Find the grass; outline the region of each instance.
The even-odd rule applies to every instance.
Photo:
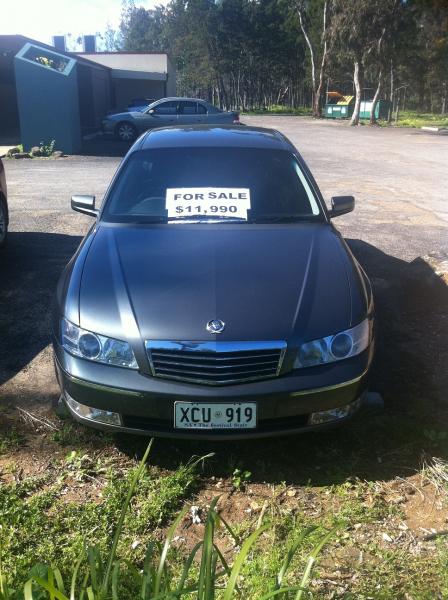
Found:
[[[399,120],[397,124],[398,127],[406,127],[419,128],[423,126],[444,127],[448,127],[448,115],[442,117],[440,114],[426,113],[420,113],[416,111],[403,111],[399,113]]]
[[[0,431],[0,455],[8,453],[13,451],[19,448],[23,440],[23,436],[18,430],[14,429],[10,429],[6,431]]]
[[[300,107],[292,108],[287,106],[279,105],[272,105],[267,107],[249,110],[242,113],[244,115],[285,115],[308,116],[312,116],[312,109],[308,107]]]
[[[157,440],[153,461],[160,466],[145,467],[129,507],[117,545],[120,580],[119,600],[139,599],[137,576],[145,563],[147,549],[152,543],[154,569],[160,561],[163,544],[182,509],[188,513],[174,531],[166,563],[172,582],[179,583],[187,559],[194,546],[203,540],[213,498],[221,494],[217,512],[211,515],[214,540],[230,567],[234,564],[245,540],[266,523],[270,526],[258,536],[239,571],[238,584],[246,600],[260,600],[274,584],[289,550],[295,548],[281,581],[284,586],[295,586],[301,581],[309,556],[328,530],[335,532],[325,545],[308,583],[314,598],[354,600],[403,599],[403,589],[414,600],[448,596],[448,544],[444,535],[432,542],[419,542],[420,531],[399,529],[406,520],[407,503],[395,502],[393,498],[406,492],[393,492],[398,476],[417,472],[422,450],[429,456],[448,457],[448,439],[440,417],[429,418],[407,402],[408,415],[385,414],[371,423],[337,431],[280,440],[212,446],[217,455],[206,462],[205,471],[187,461],[188,456],[209,452],[210,445]],[[2,525],[3,571],[12,589],[20,590],[31,573],[48,581],[48,566],[57,566],[67,594],[73,569],[87,545],[97,548],[94,563],[104,565],[128,490],[139,467],[134,456],[143,453],[140,438],[113,438],[90,431],[70,421],[62,421],[58,430],[40,434],[39,446],[48,446],[50,461],[43,460],[33,476],[24,476],[13,444],[9,453],[3,456],[0,493],[0,521]],[[445,498],[448,469],[444,460],[427,460],[421,475],[429,487],[416,491],[418,496],[436,487]],[[188,585],[196,585],[200,570],[201,553],[200,549],[189,567]],[[193,526],[189,508],[198,505],[202,523]],[[33,442],[33,436],[16,430],[25,447]],[[84,575],[88,572],[85,555],[80,569]],[[218,590],[215,600],[223,600],[223,590]],[[428,512],[435,501],[428,495]],[[219,585],[225,585],[229,577],[223,575]],[[232,534],[222,522],[230,522]],[[224,569],[217,558],[218,572]],[[292,592],[282,600],[295,598]]]
[[[130,600],[136,598],[143,600],[173,600],[180,597],[202,600],[214,600],[220,591],[222,600],[231,600],[246,590],[251,596],[257,587],[246,574],[245,566],[264,553],[255,552],[255,544],[276,527],[272,524],[260,523],[244,538],[237,534],[219,513],[217,507],[219,497],[213,498],[207,511],[201,540],[180,560],[170,562],[170,552],[177,529],[187,514],[187,506],[179,512],[166,533],[164,542],[149,541],[144,555],[139,562],[135,557],[127,559],[123,541],[126,525],[130,520],[140,533],[149,525],[154,525],[155,516],[162,518],[161,505],[170,507],[171,497],[161,493],[162,480],[157,480],[157,507],[144,511],[140,501],[130,503],[142,492],[141,483],[145,484],[146,464],[152,441],[138,466],[130,470],[126,477],[120,509],[113,503],[113,514],[105,521],[101,519],[105,512],[103,504],[95,522],[90,514],[90,526],[97,522],[95,541],[89,539],[78,520],[73,530],[82,537],[83,545],[77,549],[78,556],[65,564],[61,557],[45,556],[45,564],[37,561],[39,556],[35,554],[23,589],[25,600],[41,600],[45,598],[63,600],[88,598],[88,600]],[[291,528],[295,535],[272,566],[276,573],[273,579],[264,572],[257,599],[277,598],[301,600],[306,592],[317,557],[334,532],[323,532],[318,526]],[[50,535],[38,514],[48,513],[57,492],[43,492],[18,506],[16,501],[36,493],[48,480],[44,476],[41,480],[29,481],[14,493],[2,498],[10,522],[17,523],[31,515],[32,535],[36,534],[35,528],[56,547],[64,543],[60,531]],[[20,596],[19,588],[10,588],[11,570],[8,558],[18,559],[17,548],[12,547],[13,534],[6,540],[2,529],[0,575],[0,600],[13,600]],[[217,544],[216,534],[220,526],[230,536],[237,549],[231,564]],[[315,539],[306,553],[301,575],[293,574],[291,582],[286,581],[297,553],[303,549],[313,533]],[[182,468],[182,472],[191,474],[202,458]],[[83,460],[75,461],[72,452],[69,463],[76,463],[78,469],[82,469]],[[108,544],[103,548],[99,540],[102,532]],[[53,565],[59,558],[62,569]],[[133,519],[126,518],[130,508]],[[179,490],[175,484],[174,498]],[[112,523],[115,532],[109,531]]]
[[[423,126],[442,127],[448,127],[448,115],[444,116],[434,113],[421,113],[417,111],[412,111],[408,110],[399,112],[399,119],[396,127],[404,127],[419,128]],[[278,105],[274,105],[264,108],[248,110],[242,113],[244,115],[281,115],[312,116],[312,109],[308,107],[291,108],[286,106]],[[382,126],[388,126],[388,122],[380,120],[378,124]],[[361,120],[362,123],[367,124],[369,120]],[[395,125],[395,119],[393,114],[392,125]]]
[[[119,582],[119,600],[135,600],[144,583],[141,570],[145,566],[153,581],[163,555],[163,543],[169,540],[163,571],[165,580],[180,584],[185,564],[189,565],[185,584],[197,588],[205,545],[197,549],[194,560],[187,561],[195,544],[182,544],[185,529],[179,525],[202,488],[197,461],[182,465],[168,472],[152,467],[142,469],[133,461],[119,462],[101,451],[86,453],[81,447],[68,451],[62,460],[55,459],[45,474],[0,486],[0,516],[4,574],[11,589],[20,590],[28,577],[34,577],[33,591],[35,600],[46,599],[36,582],[63,581],[66,594],[76,565],[82,556],[77,584],[95,567],[98,579],[105,574],[113,536],[119,526],[120,534],[116,541],[117,562],[111,568]],[[367,598],[397,599],[404,584],[413,600],[432,599],[434,590],[448,589],[445,567],[448,563],[448,547],[443,539],[439,540],[434,553],[409,553],[406,545],[384,543],[382,536],[385,532],[394,539],[404,515],[401,506],[388,500],[384,487],[379,483],[354,478],[337,483],[293,489],[283,482],[273,486],[269,498],[251,514],[234,514],[235,521],[230,528],[216,506],[216,496],[204,509],[199,530],[204,545],[208,535],[213,538],[228,566],[227,570],[216,549],[206,568],[219,574],[216,585],[227,585],[232,564],[236,564],[246,540],[251,539],[246,557],[238,566],[238,585],[247,600],[260,600],[279,581],[285,587],[297,587],[307,569],[309,558],[324,539],[327,546],[308,585],[316,598],[331,598],[336,585],[350,593],[336,597],[363,600]],[[436,461],[424,468],[442,487],[448,469],[443,461]],[[241,488],[234,485],[235,469],[229,471],[229,486],[241,497],[253,494],[249,477]],[[73,493],[76,489],[81,492],[87,486],[91,494],[76,498]],[[295,598],[296,591],[284,594],[284,600]],[[139,482],[131,498],[129,493],[138,477]],[[151,569],[148,562],[148,547],[152,551]],[[186,595],[187,600],[208,596]],[[93,599],[101,598],[98,585]],[[89,554],[83,554],[87,545],[93,548]],[[325,537],[328,531],[334,532],[330,540]],[[337,455],[330,456],[329,461],[337,461]],[[216,598],[224,598],[222,589]],[[65,434],[59,442],[67,443]],[[129,511],[122,511],[128,501]]]
[[[399,119],[397,125],[395,122],[395,112],[391,122],[391,126],[415,128],[420,128],[424,126],[439,127],[448,127],[448,116],[443,116],[439,114],[431,113],[420,113],[416,111],[399,111]],[[386,120],[379,120],[378,124],[385,127],[390,125]],[[369,120],[361,120],[362,123],[369,124]]]
[[[16,483],[4,485],[0,488],[0,520],[2,527],[3,567],[13,582],[22,581],[36,562],[58,563],[64,575],[77,559],[85,544],[96,544],[101,551],[105,551],[128,490],[138,468],[117,469],[112,463],[102,459],[95,460],[85,455],[71,453],[62,465],[55,462],[45,475],[30,477]],[[126,520],[120,540],[120,550],[125,558],[142,558],[142,544],[154,529],[171,519],[180,506],[182,500],[192,493],[197,476],[193,464],[181,466],[172,473],[162,475],[151,469],[145,470],[141,476],[138,489],[131,503],[132,518]],[[93,498],[67,499],[67,492],[77,486],[79,491],[93,480],[98,484],[97,495]],[[133,551],[132,543],[141,539],[141,544]]]

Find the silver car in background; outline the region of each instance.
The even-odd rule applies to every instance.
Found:
[[[224,111],[203,100],[192,98],[183,98],[171,97],[159,100],[149,105],[146,109],[119,113],[106,116],[102,122],[102,132],[107,135],[113,135],[123,141],[129,142],[133,140],[140,134],[150,129],[169,126],[206,124],[204,125],[239,124],[239,113],[234,111]]]
[[[0,158],[0,249],[3,248],[6,242],[7,233],[9,221],[9,216],[7,198],[7,190],[5,174],[3,164]]]

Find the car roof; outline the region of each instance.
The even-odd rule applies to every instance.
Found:
[[[197,98],[185,97],[165,97],[154,101],[153,104],[169,101],[186,101],[199,102],[209,104],[206,100],[201,99]]]
[[[296,151],[292,144],[277,130],[241,125],[187,125],[154,129],[147,132],[137,141],[132,150],[136,151],[144,149],[184,147],[231,147],[276,149]]]

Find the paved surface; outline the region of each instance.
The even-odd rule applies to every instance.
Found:
[[[244,123],[275,128],[285,133],[298,148],[309,165],[328,203],[332,195],[354,194],[357,202],[356,212],[338,219],[337,224],[344,234],[373,244],[383,251],[408,261],[434,250],[448,249],[448,137],[410,129],[391,129],[363,127],[353,128],[342,122],[324,122],[306,118],[274,117],[244,117]],[[9,187],[12,218],[11,231],[45,231],[84,234],[90,219],[71,213],[69,206],[70,194],[77,192],[94,193],[100,201],[119,162],[119,156],[82,156],[55,160],[5,161]],[[126,149],[119,143],[107,141],[93,149],[118,154]]]
[[[354,194],[357,202],[356,211],[337,220],[337,225],[345,235],[371,243],[384,252],[409,261],[433,251],[443,249],[448,252],[448,137],[440,136],[414,129],[389,129],[365,126],[351,127],[342,122],[326,122],[290,117],[245,117],[246,123],[279,129],[295,144],[309,165],[328,204],[332,195]]]
[[[448,138],[414,130],[361,127],[353,128],[344,123],[315,121],[311,119],[292,117],[246,117],[245,123],[276,128],[284,132],[296,145],[310,166],[327,201],[333,195],[354,194],[357,201],[356,211],[336,220],[358,258],[374,281],[378,298],[383,298],[386,312],[393,301],[395,309],[394,318],[399,318],[400,312],[415,308],[406,304],[409,294],[402,277],[410,263],[432,252],[448,252]],[[49,314],[58,276],[92,222],[90,218],[72,212],[68,206],[72,193],[92,193],[101,199],[120,160],[118,156],[126,148],[114,142],[105,142],[89,149],[113,156],[76,156],[59,159],[5,160],[11,216],[9,245],[0,256],[0,396],[15,402],[47,401],[58,394],[52,370],[49,331]],[[433,287],[420,291],[419,298],[433,294]],[[394,284],[403,289],[395,294],[390,291]],[[419,316],[422,332],[429,326]],[[422,263],[426,274],[432,272],[426,263]]]

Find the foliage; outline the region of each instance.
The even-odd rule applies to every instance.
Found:
[[[39,150],[40,156],[47,157],[51,156],[54,151],[56,141],[53,138],[52,140],[47,142],[41,141],[39,145]]]
[[[229,109],[253,110],[272,105],[294,108],[312,105],[313,91],[309,46],[304,35],[305,30],[315,51],[315,65],[318,72],[322,66],[323,12],[327,6],[328,54],[323,71],[322,96],[326,87],[347,93],[352,91],[353,66],[355,57],[360,66],[360,81],[363,96],[372,97],[381,76],[383,85],[381,96],[421,112],[445,112],[448,81],[448,13],[445,0],[360,0],[354,3],[343,0],[262,0],[172,0],[165,6],[148,9],[135,5],[134,0],[125,0],[123,9],[119,35],[109,30],[104,34],[113,48],[130,51],[167,51],[177,68],[177,94],[202,97]],[[300,23],[299,13],[303,20],[304,31]]]
[[[240,489],[250,480],[252,473],[247,470],[242,470],[237,468],[233,471],[232,478],[232,484],[236,490]]]
[[[393,118],[392,124],[398,127],[403,127],[420,128],[425,126],[443,128],[448,128],[448,116],[444,116],[436,114],[426,113],[420,113],[417,111],[411,111],[408,110],[404,111],[400,111],[398,122],[395,122],[395,118]],[[386,122],[379,121],[378,125],[386,126],[389,124]]]
[[[23,436],[20,432],[15,429],[10,429],[8,430],[0,431],[0,455],[13,450],[19,447],[23,440]]]
[[[86,598],[90,600],[146,599],[173,600],[182,596],[202,600],[213,600],[218,589],[222,594],[223,600],[231,600],[239,590],[240,581],[247,559],[255,553],[255,544],[270,530],[270,525],[260,525],[243,540],[236,534],[217,509],[218,496],[212,500],[206,516],[202,539],[195,544],[188,556],[181,561],[181,569],[174,571],[170,559],[175,532],[188,511],[186,507],[179,513],[168,530],[163,544],[154,540],[148,545],[141,568],[131,561],[118,557],[119,543],[123,533],[126,516],[139,482],[143,477],[145,466],[151,447],[151,441],[139,465],[133,472],[119,514],[110,546],[102,550],[98,545],[87,545],[87,539],[77,559],[66,574],[66,582],[61,569],[38,562],[31,568],[29,577],[24,586],[24,600],[70,600]],[[320,532],[315,525],[303,529],[286,551],[274,580],[264,582],[264,599],[277,598],[301,600],[306,591],[316,559],[334,531]],[[285,583],[294,558],[310,536],[317,533],[317,538],[308,555],[300,581],[292,585]],[[216,532],[223,527],[239,549],[231,567],[216,543]],[[19,594],[10,589],[1,560],[2,552],[0,552],[0,600],[12,600]],[[73,463],[76,457],[71,453],[69,460]],[[200,459],[191,464],[193,468],[199,463]],[[45,502],[39,508],[45,510]]]
[[[263,107],[251,110],[246,112],[245,114],[268,114],[289,115],[308,115],[308,116],[312,114],[312,109],[308,107],[301,107],[291,108],[287,106],[277,105],[270,105],[272,106]]]

